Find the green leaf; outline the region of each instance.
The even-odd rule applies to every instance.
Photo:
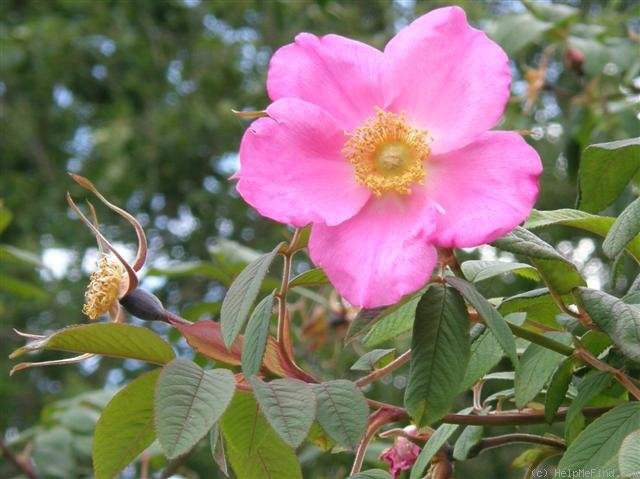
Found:
[[[385,323],[382,328],[399,321],[412,322],[415,314],[415,309],[422,293],[422,292],[406,297],[398,303],[392,306],[367,309],[365,308],[361,309],[350,325],[345,338],[346,342],[351,342],[355,338],[360,336],[369,330],[373,331],[372,327],[377,327],[380,321],[380,324]],[[403,331],[411,329],[410,326]],[[398,331],[396,335],[401,333],[402,331]]]
[[[7,208],[1,203],[0,204],[0,234],[4,231],[11,222],[13,216],[10,210]]]
[[[154,428],[153,415],[153,408],[156,383],[161,369],[156,369],[139,376],[115,395],[104,409],[96,425],[93,442],[93,459],[94,471],[96,479],[115,478],[129,464],[153,442],[156,436]]]
[[[316,397],[317,411],[317,420],[322,427],[338,444],[355,450],[366,429],[368,417],[368,407],[365,397],[352,381],[345,380],[333,380],[312,386]]]
[[[221,268],[210,262],[204,261],[191,261],[189,262],[182,262],[163,267],[156,267],[150,268],[146,274],[150,276],[160,276],[174,279],[186,277],[202,277],[218,281],[225,285],[231,283],[231,277],[228,271]]]
[[[464,275],[468,281],[475,283],[506,273],[510,272],[531,280],[535,281],[539,280],[539,275],[535,268],[525,263],[497,261],[475,260],[470,260],[462,263],[461,268]]]
[[[354,371],[371,371],[388,363],[394,357],[395,349],[375,349],[366,353],[362,356],[349,368]]]
[[[636,362],[640,362],[640,310],[615,297],[601,291],[585,288],[577,288],[576,293],[579,301],[594,323],[609,335],[617,347],[629,358]]]
[[[519,366],[516,368],[515,385],[515,404],[520,410],[539,393],[547,382],[561,361],[566,357],[561,354],[545,348],[537,344],[531,343],[527,348],[521,357]],[[562,333],[549,333],[545,334],[555,340],[560,340],[566,344],[570,344],[570,335]]]
[[[528,12],[523,13],[509,14],[500,16],[499,20],[492,22],[487,32],[490,37],[504,48],[510,57],[512,56],[530,44],[536,43],[542,39],[544,33],[553,27],[552,23],[541,21],[536,18]]]
[[[408,383],[405,392],[404,403],[407,411],[419,427],[432,423],[447,413],[459,391],[460,379],[465,373],[469,356],[469,346],[468,319],[466,307],[458,292],[441,284],[435,284],[428,288],[417,306],[412,339],[412,353]]]
[[[417,305],[420,300],[420,296],[416,296],[392,311],[383,313],[379,318],[379,322],[372,327],[362,341],[365,346],[369,348],[377,346],[383,343],[411,330],[413,325]]]
[[[623,440],[631,433],[640,429],[640,402],[631,402],[618,406],[602,415],[585,428],[579,436],[571,444],[560,461],[557,467],[560,473],[570,474],[570,471],[588,471],[592,469],[604,469],[604,466],[615,459]]]
[[[392,479],[392,476],[386,471],[379,469],[368,469],[370,470],[363,471],[349,476],[348,479]]]
[[[616,218],[595,215],[581,211],[572,209],[558,209],[560,210],[544,211],[532,210],[531,214],[525,223],[524,227],[528,229],[536,229],[556,225],[568,226],[584,230],[595,234],[605,238],[609,233],[616,220]],[[630,254],[640,261],[640,237],[632,238],[624,244]]]
[[[502,350],[498,342],[493,334],[489,330],[485,330],[471,345],[470,352],[470,356],[467,367],[460,390],[462,392],[468,389],[497,365],[503,356]]]
[[[544,3],[528,0],[524,0],[523,4],[527,9],[534,13],[537,17],[551,21],[555,24],[561,23],[569,19],[577,17],[581,14],[578,8],[562,4],[542,4]]]
[[[304,272],[292,279],[289,283],[289,288],[293,288],[298,286],[302,286],[306,287],[311,286],[315,286],[327,284],[329,283],[327,276],[321,268],[315,268]]]
[[[484,431],[483,426],[475,425],[468,425],[462,432],[456,441],[454,447],[453,455],[454,459],[461,461],[467,459],[470,451],[482,438]]]
[[[512,333],[504,319],[494,306],[481,295],[474,286],[461,278],[451,277],[447,277],[445,281],[459,291],[463,296],[476,310],[495,337],[503,350],[510,359],[515,368],[518,363],[515,340]]]
[[[89,324],[71,326],[55,332],[46,338],[34,341],[13,352],[10,357],[14,358],[28,352],[40,350],[55,350],[79,353],[92,353],[119,358],[136,359],[158,364],[164,364],[172,360],[175,355],[169,344],[149,329],[128,324],[114,323],[93,323]]]
[[[573,371],[576,361],[572,356],[564,360],[556,369],[551,378],[545,397],[545,418],[548,423],[551,424],[558,409],[564,400],[573,375]]]
[[[602,247],[605,254],[610,258],[614,258],[626,247],[630,248],[632,243],[640,243],[640,198],[638,198],[628,205],[615,221],[604,241]],[[639,262],[640,260],[640,254],[634,255]]]
[[[271,252],[261,256],[248,265],[237,277],[231,285],[222,303],[220,320],[223,338],[226,347],[230,348],[243,327],[248,317],[252,306],[260,290],[261,285],[271,264],[278,252],[281,248],[282,244],[278,244]]]
[[[612,378],[609,373],[601,371],[595,371],[585,376],[579,384],[577,388],[578,392],[575,398],[568,409],[565,421],[565,437],[569,443],[574,439],[573,435],[577,435],[582,428],[582,424],[584,424],[584,418],[581,412],[584,407],[604,389],[611,383]],[[576,422],[577,417],[580,416],[580,420]]]
[[[266,383],[256,378],[251,378],[250,383],[263,414],[271,426],[288,445],[294,448],[298,447],[306,437],[314,420],[316,407],[314,394],[306,382],[293,379],[279,379]]]
[[[460,425],[444,423],[437,428],[431,436],[420,453],[411,470],[410,479],[419,479],[423,477],[426,468],[434,456],[460,426]],[[473,408],[466,408],[459,413],[461,414],[468,414]]]
[[[637,476],[640,472],[640,429],[628,435],[623,441],[618,452],[618,466],[619,472],[622,477],[630,477]]]
[[[259,302],[249,319],[244,337],[241,359],[244,376],[248,378],[258,373],[260,369],[266,346],[274,300],[274,292]]]
[[[235,396],[229,407],[221,419],[220,425],[227,447],[227,452],[230,463],[238,479],[302,479],[300,467],[294,450],[287,445],[269,425],[262,414],[252,394],[238,392]]]
[[[526,229],[518,227],[492,244],[500,249],[528,257],[537,269],[547,286],[560,294],[567,294],[575,287],[586,284],[574,264],[565,259],[550,245]]]
[[[49,297],[49,293],[38,285],[34,283],[18,279],[3,273],[0,283],[0,290],[4,290],[12,295],[25,300],[44,300]]]
[[[640,138],[589,145],[585,150],[580,160],[578,208],[584,211],[595,213],[604,209],[617,199],[630,181],[640,170]]]
[[[176,359],[164,367],[158,381],[155,400],[155,421],[158,438],[165,453],[170,460],[191,450],[199,440],[203,438],[229,405],[235,390],[235,380],[233,374],[225,369],[206,371],[191,361],[180,359]]]
[[[18,248],[14,246],[6,244],[0,244],[0,261],[5,262],[11,262],[21,264],[25,264],[36,267],[46,268],[41,259],[38,255],[24,249]]]
[[[224,447],[224,443],[220,429],[216,422],[209,432],[209,448],[213,459],[225,476],[229,477],[228,469]]]
[[[56,426],[50,429],[39,430],[33,441],[33,450],[30,455],[30,460],[32,460],[40,474],[46,479],[55,479],[53,478],[66,479],[72,477],[76,477],[77,470],[77,466],[74,436],[70,430],[61,426]],[[16,476],[11,476],[15,479],[23,479],[27,476],[21,475]],[[7,463],[3,456],[3,464]]]
[[[549,292],[548,288],[539,288],[504,299],[498,309],[505,317],[509,314],[519,312],[526,313],[527,321],[532,322],[539,323],[547,327],[557,329],[560,327],[556,319],[557,315],[561,312]],[[573,298],[570,294],[562,298],[568,299],[570,303],[573,302]]]

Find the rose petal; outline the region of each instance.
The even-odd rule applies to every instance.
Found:
[[[373,197],[357,215],[337,226],[313,225],[309,244],[310,256],[314,263],[323,269],[340,294],[355,306],[376,307],[395,303],[405,295],[413,292],[422,287],[430,276],[437,259],[435,248],[429,244],[428,238],[434,227],[435,213],[423,195],[416,193],[406,197],[388,195],[381,198]]]
[[[356,183],[351,165],[343,159],[340,152],[345,140],[345,136],[331,115],[314,105],[295,98],[287,98],[275,102],[266,109],[269,116],[253,122],[243,137],[240,149],[240,170],[235,176],[239,181],[237,189],[243,198],[263,215],[279,222],[301,227],[311,223],[338,224],[356,214],[368,200],[370,192],[367,188]]]
[[[433,140],[431,148],[434,155],[463,147],[480,134],[496,125],[502,114],[509,96],[509,87],[511,79],[507,56],[503,50],[482,32],[469,26],[464,11],[458,7],[448,7],[434,10],[416,20],[390,40],[384,51],[384,65],[382,69],[382,83],[385,94],[385,103],[392,112],[406,112],[408,119],[414,126],[427,129]]]
[[[538,153],[518,134],[511,132],[496,131],[483,134],[473,143],[459,150],[443,155],[430,157],[426,166],[426,192],[441,208],[433,241],[437,245],[447,247],[469,247],[491,242],[510,231],[527,217],[536,200],[539,191],[538,178],[543,169]]]
[[[307,33],[297,35],[294,43],[285,46],[276,51],[271,60],[268,73],[267,87],[270,98],[274,100],[286,97],[296,97],[320,106],[335,117],[343,130],[350,130],[362,124],[366,118],[373,114],[375,106],[382,106],[382,94],[379,84],[379,68],[382,55],[380,51],[366,44],[336,35],[328,35],[320,37]]]

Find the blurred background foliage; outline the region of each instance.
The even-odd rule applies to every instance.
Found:
[[[240,0],[57,0],[43,1],[5,0],[0,3],[0,317],[0,356],[4,358],[22,342],[12,328],[39,334],[86,320],[81,313],[84,286],[98,256],[93,237],[68,209],[63,196],[68,189],[79,201],[87,196],[66,175],[67,170],[90,178],[107,197],[136,215],[145,228],[151,244],[143,285],[157,294],[169,308],[192,320],[216,317],[227,284],[257,250],[267,251],[288,234],[285,228],[262,219],[240,200],[229,177],[237,167],[237,147],[248,122],[238,119],[231,109],[260,110],[268,104],[264,86],[269,58],[276,48],[291,41],[297,32],[338,33],[382,47],[396,31],[421,14],[440,5],[458,4],[466,9],[470,21],[500,43],[512,59],[513,95],[500,128],[524,130],[543,158],[545,169],[537,209],[574,207],[580,153],[588,144],[640,136],[639,106],[640,96],[640,3],[630,0],[519,1],[515,0],[467,1],[368,0],[344,2],[329,0],[260,1]],[[141,372],[138,362],[95,359],[75,367],[32,369],[9,378],[10,361],[3,360],[0,375],[0,430],[14,451],[32,455],[44,477],[90,477],[90,431],[111,392]],[[343,346],[340,340],[351,313],[335,297],[308,293],[291,298],[296,301],[297,351],[305,364],[321,377],[353,377],[349,369],[363,346]],[[615,280],[597,242],[571,229],[555,228],[544,237],[577,263],[592,286],[614,291],[629,283],[637,271],[631,264],[619,263]],[[519,477],[508,466],[518,448],[487,454],[459,467],[457,478],[472,470],[474,477]],[[325,455],[310,447],[300,453],[307,477],[340,477],[346,475],[349,454]],[[135,247],[133,232],[107,209],[97,209],[105,234],[131,258]],[[213,477],[211,459],[203,445],[180,469],[185,477]],[[398,403],[406,380],[401,372],[376,386],[379,398]],[[493,296],[512,295],[532,286],[523,279],[505,278],[486,287]],[[485,247],[464,253],[468,257],[495,259],[495,250]],[[633,196],[630,190],[604,214],[617,215]],[[170,337],[185,356],[191,354],[180,339],[160,324],[158,331]],[[14,477],[16,470],[6,461],[0,463],[0,477]],[[164,460],[152,454],[152,466],[161,467]],[[302,259],[296,266],[298,273],[310,266]],[[128,468],[125,477],[136,477],[135,468]],[[43,353],[42,359],[60,357]],[[396,346],[407,347],[402,337]]]

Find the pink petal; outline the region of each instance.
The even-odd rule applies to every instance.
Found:
[[[318,105],[330,113],[337,119],[343,130],[350,130],[362,124],[366,118],[373,115],[375,105],[382,106],[382,93],[379,86],[380,64],[383,55],[379,50],[360,42],[336,35],[329,35],[318,37],[308,33],[302,33],[297,36],[294,43],[285,46],[276,51],[271,60],[268,73],[267,87],[270,98],[276,100],[285,97],[296,97]]]
[[[434,10],[416,20],[390,40],[384,51],[384,62],[382,80],[386,104],[391,112],[406,112],[408,120],[415,126],[427,129],[433,139],[431,147],[434,154],[444,153],[465,146],[481,133],[495,126],[503,113],[508,98],[511,78],[507,56],[504,51],[481,31],[470,27],[463,10],[458,7],[447,7]]]
[[[433,240],[437,245],[447,247],[469,247],[491,242],[510,231],[528,216],[536,200],[539,191],[538,178],[542,171],[541,159],[535,149],[528,145],[520,135],[512,132],[495,131],[484,133],[473,143],[459,150],[439,156],[430,156],[426,166],[426,188],[428,196],[441,207]]]
[[[339,293],[355,306],[376,307],[395,303],[405,295],[414,292],[424,285],[430,276],[437,259],[435,248],[429,244],[428,239],[433,229],[436,214],[423,194],[416,193],[405,197],[389,195],[378,198],[373,197],[357,215],[337,226],[313,225],[309,244],[310,256],[315,264],[322,267]]]
[[[301,227],[310,223],[338,224],[350,218],[359,211],[369,198],[370,192],[367,188],[356,183],[351,165],[343,159],[340,152],[345,142],[344,134],[333,117],[317,106],[295,98],[288,98],[276,101],[267,108],[268,117],[261,118],[253,122],[243,137],[240,149],[240,170],[235,176],[239,181],[236,188],[243,198],[263,215],[279,222]]]

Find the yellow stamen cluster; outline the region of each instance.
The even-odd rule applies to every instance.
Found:
[[[356,181],[368,187],[377,197],[386,192],[394,192],[402,194],[409,194],[413,184],[423,184],[425,175],[424,162],[430,154],[428,143],[428,132],[411,127],[407,122],[404,114],[399,115],[376,108],[376,114],[366,120],[362,126],[347,134],[349,138],[342,151],[343,156],[354,166]]]
[[[104,255],[102,255],[98,263],[98,269],[91,275],[89,284],[85,293],[85,303],[82,310],[91,320],[96,320],[102,315],[110,311],[117,302],[120,284],[123,278],[123,270],[120,264]]]

